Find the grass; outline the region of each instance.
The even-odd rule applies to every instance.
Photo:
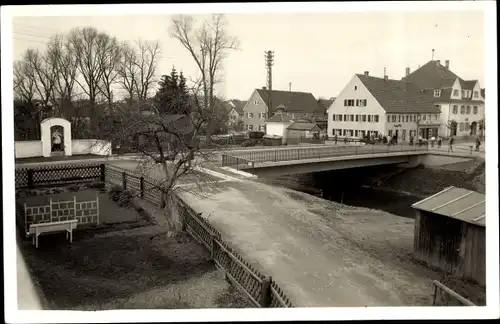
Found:
[[[134,309],[164,309],[227,307],[248,307],[248,303],[238,293],[234,292],[210,260],[209,255],[201,246],[190,237],[182,234],[174,238],[166,238],[156,225],[129,230],[108,232],[93,236],[75,231],[73,244],[68,244],[63,234],[46,236],[37,250],[28,242],[24,242],[21,246],[24,255],[46,299],[50,309],[75,310]]]

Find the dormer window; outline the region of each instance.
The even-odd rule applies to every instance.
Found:
[[[457,97],[458,95],[459,97],[459,90],[455,89],[454,91],[453,89],[453,96]]]
[[[442,90],[434,90],[434,97],[440,97],[441,91]]]
[[[478,91],[474,91],[474,98],[478,98],[479,96]]]

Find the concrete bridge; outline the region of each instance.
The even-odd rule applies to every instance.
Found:
[[[294,174],[307,173],[381,165],[398,164],[411,167],[427,162],[429,154],[442,156],[438,164],[452,163],[472,157],[463,153],[446,154],[442,151],[435,151],[425,146],[412,146],[403,144],[390,146],[384,145],[350,146],[325,146],[265,149],[238,151],[222,154],[222,166],[244,171],[259,176],[277,176],[287,174]],[[436,159],[429,164],[436,164]]]

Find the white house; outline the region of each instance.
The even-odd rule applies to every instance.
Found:
[[[282,144],[285,144],[287,141],[287,137],[288,133],[287,129],[292,123],[293,125],[293,120],[284,113],[283,113],[282,109],[278,109],[278,112],[271,118],[266,120],[265,123],[266,135],[273,135],[282,137]]]
[[[392,80],[387,77],[381,78],[369,76],[369,72],[367,71],[362,74],[355,74],[328,109],[328,136],[349,137],[356,137],[361,138],[365,136],[391,136],[396,135],[399,141],[409,141],[411,136],[416,137],[418,133],[425,138],[438,135],[440,109],[435,106],[432,97],[427,93],[423,92],[416,86],[410,83],[399,80]]]
[[[403,80],[416,84],[421,90],[432,94],[436,105],[440,108],[440,125],[439,133],[445,136],[453,135],[458,137],[473,135],[479,135],[480,131],[480,126],[484,120],[484,92],[481,88],[478,80],[472,80],[466,81],[462,79],[450,70],[450,61],[446,59],[444,67],[439,60],[430,61],[410,74],[409,68],[406,69],[406,75]],[[456,124],[452,123],[454,120]]]

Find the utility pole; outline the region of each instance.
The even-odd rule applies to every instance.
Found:
[[[265,52],[265,64],[267,72],[267,80],[268,102],[268,118],[272,117],[273,112],[272,109],[272,67],[274,64],[274,51],[268,50],[266,51]]]

